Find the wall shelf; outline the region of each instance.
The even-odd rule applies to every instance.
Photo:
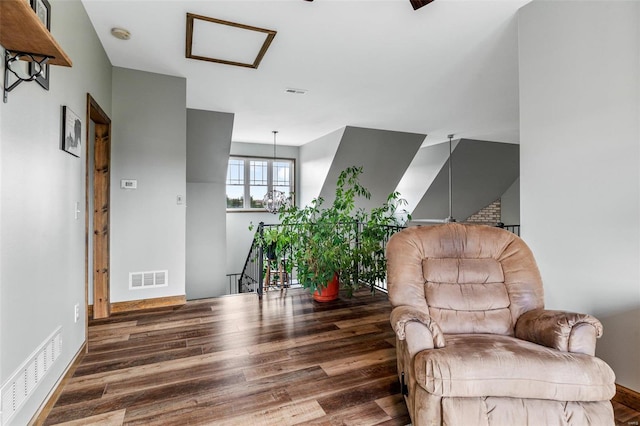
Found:
[[[48,64],[72,67],[72,62],[44,25],[38,18],[26,0],[0,0],[0,44],[8,51],[29,53],[36,57],[49,57]]]

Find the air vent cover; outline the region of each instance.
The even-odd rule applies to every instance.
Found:
[[[0,391],[0,425],[9,423],[14,414],[19,411],[25,401],[30,398],[39,383],[41,383],[46,374],[58,359],[62,351],[62,346],[61,327],[58,327],[22,364],[10,377],[3,385]]]
[[[163,287],[168,286],[168,270],[162,270],[160,271],[134,272],[129,273],[129,289],[141,289]]]
[[[307,90],[305,89],[287,88],[285,89],[285,93],[292,94],[298,94],[302,95],[307,93]]]

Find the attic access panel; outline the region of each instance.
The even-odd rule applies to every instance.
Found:
[[[187,13],[186,58],[256,69],[261,61],[277,32],[274,30],[270,30],[199,15]]]

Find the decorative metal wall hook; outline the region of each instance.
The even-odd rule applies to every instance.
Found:
[[[8,100],[8,93],[18,86],[21,83],[27,81],[34,81],[43,72],[44,66],[51,57],[16,51],[5,50],[3,100],[6,104]],[[20,62],[26,63],[31,62],[35,65],[27,71],[26,75],[22,75],[13,67],[17,67]],[[9,81],[9,73],[13,74],[18,79],[10,85]],[[37,57],[42,57],[38,61]]]

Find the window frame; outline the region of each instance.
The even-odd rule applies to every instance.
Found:
[[[291,182],[291,192],[293,195],[293,203],[295,203],[296,183],[296,159],[288,157],[270,157],[258,156],[236,155],[229,155],[227,162],[227,171],[225,174],[225,205],[227,213],[254,213],[267,212],[264,207],[256,208],[247,207],[247,204],[250,203],[250,190],[251,186],[250,177],[250,161],[267,161],[267,192],[273,188],[273,163],[280,161],[290,162],[291,166],[290,176]],[[244,207],[236,208],[226,206],[227,188],[230,184],[227,184],[227,176],[229,172],[229,164],[231,160],[244,160],[244,182],[242,185],[244,189]]]

